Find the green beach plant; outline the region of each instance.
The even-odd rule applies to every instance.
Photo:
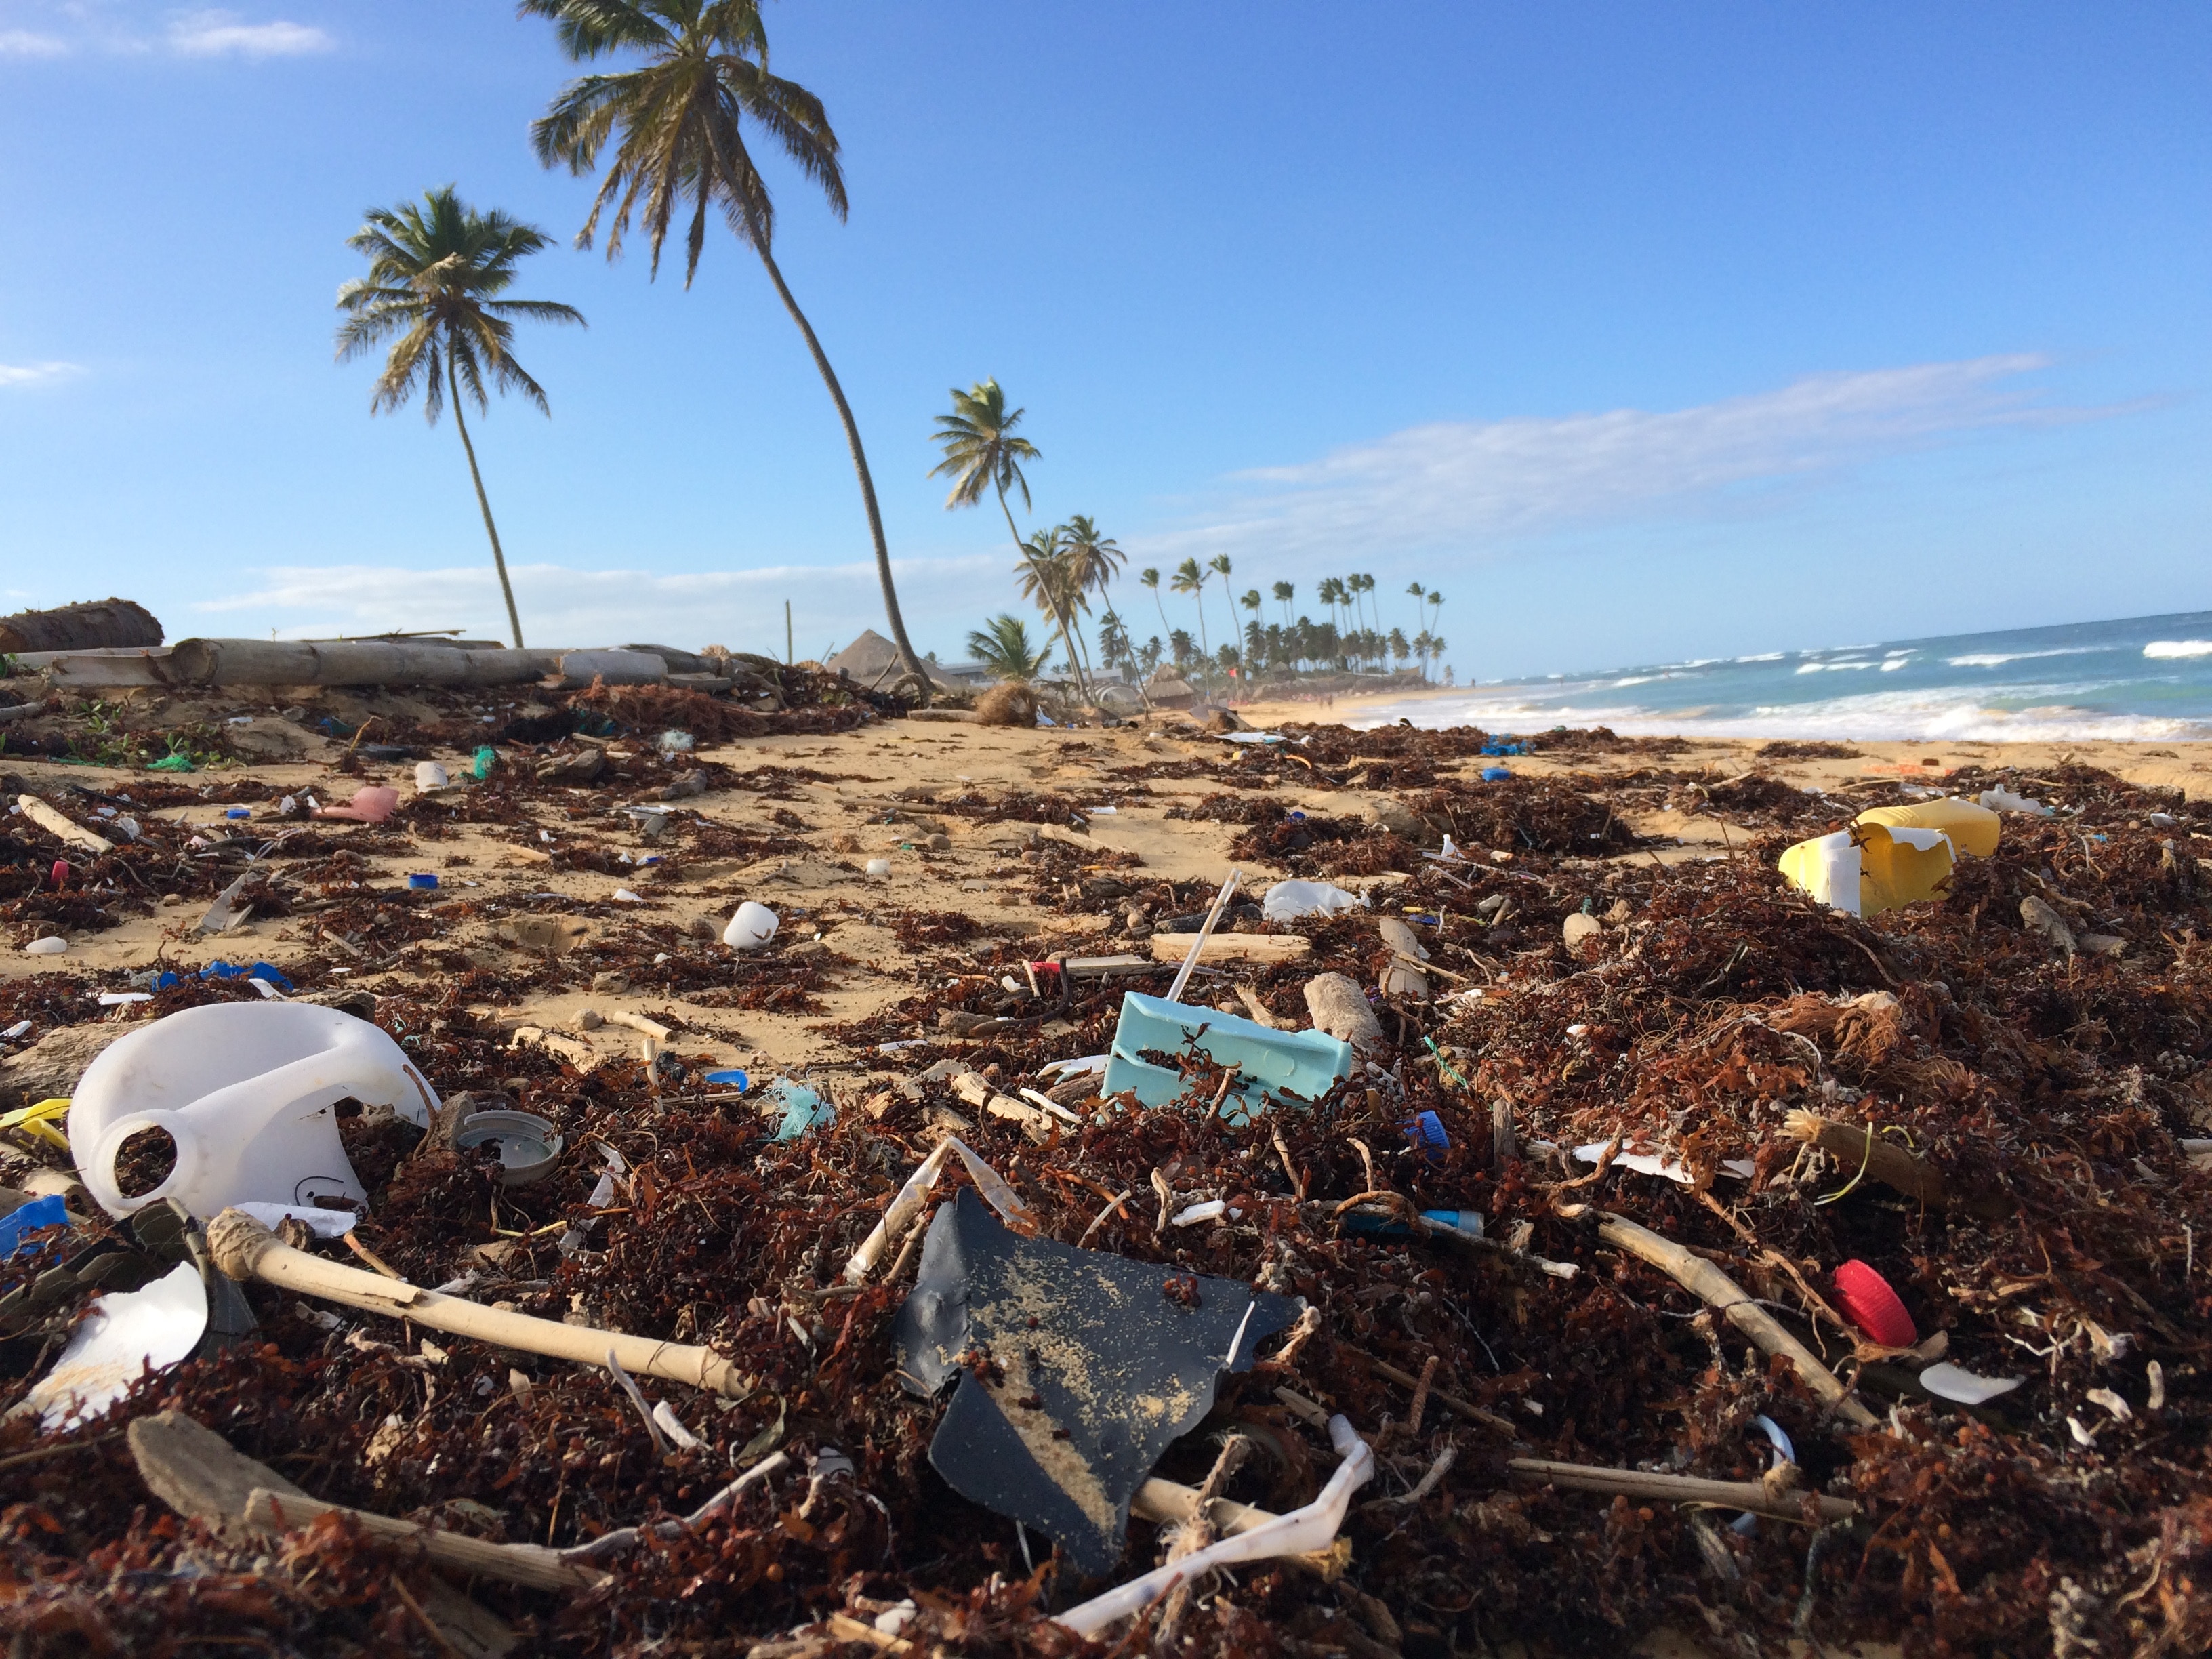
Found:
[[[450,185],[426,191],[422,203],[370,210],[347,245],[369,259],[369,274],[343,284],[336,303],[348,315],[337,333],[337,358],[348,362],[396,335],[372,393],[371,413],[397,412],[420,392],[426,418],[432,425],[449,399],[491,549],[516,648],[525,641],[502,548],[462,409],[465,398],[488,411],[488,389],[517,392],[550,416],[550,404],[539,384],[515,360],[511,350],[514,319],[583,325],[583,315],[563,303],[503,298],[521,259],[550,245],[545,234],[501,211],[479,212],[461,201]]]

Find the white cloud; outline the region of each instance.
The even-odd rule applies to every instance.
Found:
[[[1248,547],[1276,561],[1302,554],[1463,549],[1590,521],[1714,506],[1758,485],[1817,476],[1997,427],[2045,424],[2112,412],[2055,410],[2016,381],[2048,362],[2039,356],[2014,355],[1873,371],[1812,375],[1779,389],[1667,412],[1627,410],[1557,417],[1428,424],[1341,449],[1312,462],[1250,471],[1231,479],[1218,508],[1185,527],[1141,540],[1147,559]]]
[[[865,562],[835,567],[771,566],[746,570],[658,574],[633,570],[584,570],[550,564],[509,565],[526,640],[534,646],[594,646],[647,641],[694,649],[708,643],[783,654],[783,601],[793,601],[795,648],[802,659],[849,642],[866,626],[887,634],[874,564]],[[209,615],[208,631],[277,632],[293,639],[459,626],[475,638],[507,638],[504,607],[487,553],[482,564],[421,571],[366,564],[264,568],[252,590],[193,604],[191,609]],[[975,596],[986,580],[1015,609],[1004,556],[893,561],[907,624],[921,650],[935,642],[947,659],[960,655],[957,641],[981,619]]]
[[[78,372],[76,365],[62,362],[49,362],[37,364],[11,364],[0,362],[0,387],[32,384],[67,377]]]
[[[60,38],[28,30],[11,28],[0,30],[0,57],[51,58],[64,55],[68,50],[68,44]]]
[[[207,9],[183,14],[171,22],[168,31],[169,46],[181,55],[202,57],[235,54],[254,58],[307,55],[331,50],[336,43],[327,33],[317,27],[282,21],[257,23],[246,23],[234,11]]]

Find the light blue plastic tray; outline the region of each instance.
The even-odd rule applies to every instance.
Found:
[[[1237,1065],[1242,1076],[1223,1102],[1219,1115],[1228,1122],[1242,1123],[1274,1101],[1289,1098],[1301,1103],[1318,1098],[1337,1080],[1349,1074],[1352,1055],[1349,1045],[1318,1031],[1285,1032],[1211,1009],[1173,1003],[1132,992],[1125,994],[1101,1091],[1109,1097],[1130,1089],[1148,1107],[1170,1104],[1184,1089],[1178,1072],[1138,1058],[1144,1050],[1179,1053],[1196,1037],[1195,1046],[1219,1063]]]

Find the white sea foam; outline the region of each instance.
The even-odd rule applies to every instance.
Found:
[[[1971,653],[1946,659],[1947,665],[1955,667],[1993,667],[2016,661],[2082,654],[2107,648],[2101,647],[2075,647],[2047,650],[2005,653]]]
[[[1796,672],[1800,674],[1842,670],[1860,670],[1879,666],[1875,662],[1866,659],[1845,660],[1821,662],[1808,662],[1800,665]]]
[[[2184,640],[2180,641],[2157,641],[2148,643],[2142,647],[2142,655],[2148,659],[2184,659],[2212,655],[2212,641]]]

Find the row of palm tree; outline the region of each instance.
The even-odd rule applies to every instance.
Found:
[[[668,231],[684,215],[685,288],[694,280],[714,216],[757,257],[821,375],[848,439],[894,643],[903,668],[927,690],[927,673],[905,631],[865,446],[837,377],[772,252],[775,204],[747,145],[747,124],[767,134],[842,220],[848,210],[838,141],[818,97],[768,70],[769,40],[757,0],[520,0],[519,14],[551,21],[560,48],[576,64],[634,56],[635,67],[581,75],[560,89],[531,134],[540,163],[600,180],[576,244],[589,248],[605,225],[606,258],[617,259],[635,222],[650,247],[649,280],[656,278]],[[548,398],[513,353],[516,320],[584,325],[582,314],[563,303],[507,298],[521,259],[550,245],[544,233],[499,210],[477,211],[449,185],[395,209],[372,209],[349,246],[368,259],[368,274],[342,287],[338,356],[344,362],[395,336],[372,392],[372,413],[397,411],[420,394],[429,422],[451,402],[517,647],[525,638],[498,532],[462,410],[465,401],[487,412],[489,390],[516,392],[550,416]],[[977,505],[987,489],[996,496],[1015,546],[1020,591],[1050,620],[1079,686],[1095,672],[1081,620],[1100,599],[1099,659],[1109,667],[1153,668],[1166,652],[1157,638],[1139,650],[1106,595],[1126,556],[1085,515],[1023,537],[1011,511],[1010,489],[1032,506],[1024,465],[1041,459],[994,379],[952,394],[952,410],[936,422],[943,458],[932,474],[953,479],[947,508]],[[1260,590],[1231,594],[1232,559],[1188,557],[1165,578],[1169,591],[1191,598],[1199,629],[1195,651],[1167,620],[1158,568],[1141,571],[1177,660],[1202,673],[1217,662],[1276,660],[1277,653],[1237,642],[1236,605],[1258,615]],[[1305,651],[1299,660],[1382,659],[1372,574],[1325,578],[1317,589],[1340,651]],[[1212,647],[1205,592],[1217,575],[1229,623],[1219,654]],[[1295,586],[1276,581],[1285,638],[1314,646],[1313,624],[1291,619]],[[1416,582],[1407,592],[1433,611],[1443,598]]]

